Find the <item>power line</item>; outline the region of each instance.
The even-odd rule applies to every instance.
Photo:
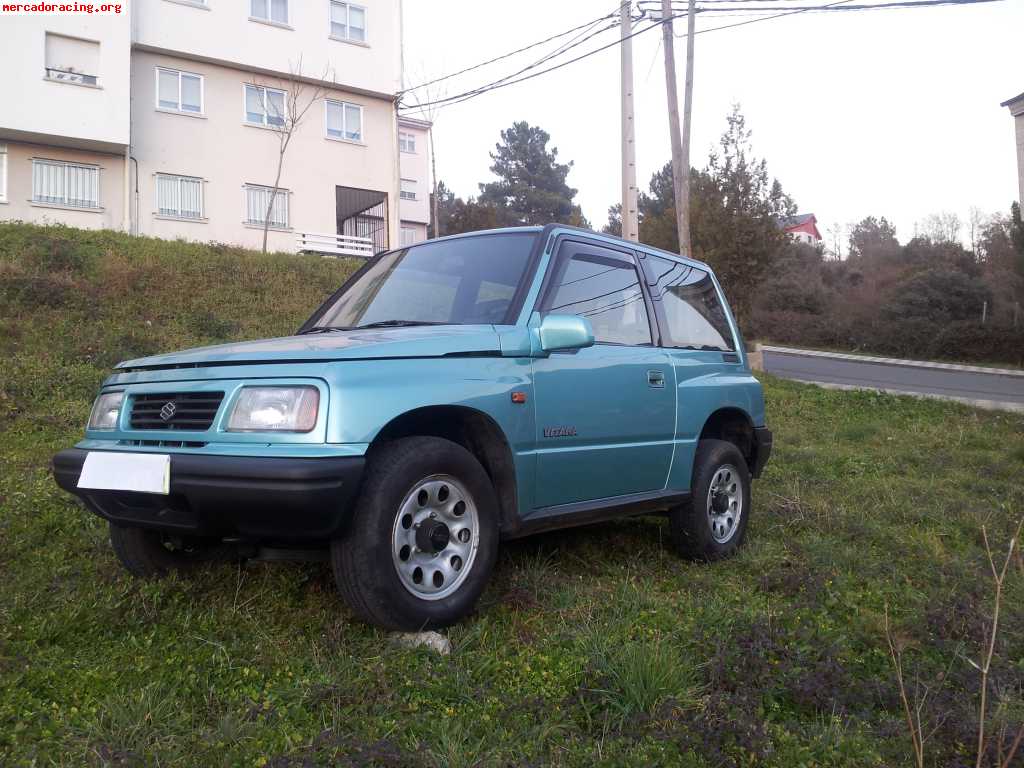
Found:
[[[840,7],[816,6],[782,6],[753,8],[749,7],[722,7],[700,8],[697,12],[726,13],[732,12],[755,13],[768,13],[778,11],[806,12],[823,11],[838,12],[899,9],[929,6],[963,5],[996,2],[1001,0],[901,0],[894,2],[850,5],[844,5]],[[702,0],[702,2],[761,2],[767,0]]]
[[[419,106],[429,106],[435,103],[450,102],[481,94],[499,88],[525,81],[576,62],[619,44],[624,40],[630,39],[660,25],[656,23],[629,35],[618,38],[612,42],[556,65],[511,81],[497,81],[457,95],[425,103]]]
[[[512,79],[527,72],[532,69],[587,42],[594,37],[608,30],[618,26],[618,22],[614,22],[569,45],[562,46],[556,51],[517,71],[491,82],[456,95],[448,97],[443,97],[427,102],[403,108],[416,110],[435,105],[446,106],[451,106],[487,92],[528,79],[556,68],[551,68],[513,80]],[[586,56],[582,56],[568,62],[575,61]]]
[[[615,10],[599,18],[564,31],[550,37],[469,67],[425,82],[418,85],[409,87],[399,91],[399,95],[425,87],[481,68],[540,46],[573,33],[586,27],[590,27],[599,22],[612,17],[616,14],[618,5]]]
[[[451,97],[446,97],[404,108],[409,109],[419,109],[435,105],[454,105],[491,91],[517,84],[554,71],[592,56],[657,27],[669,20],[686,16],[685,11],[654,22],[650,25],[599,47],[547,68],[516,78],[517,73]],[[809,12],[825,11],[851,2],[851,0],[836,0],[825,5],[782,8],[768,8],[763,11],[773,15],[762,15],[742,21],[698,30],[693,34],[698,35]],[[854,7],[849,10],[874,10],[885,7],[906,7],[950,5],[965,5],[996,2],[1001,0],[902,0],[895,2]],[[551,38],[545,42],[561,37],[614,15],[610,14]],[[606,30],[601,30],[573,45],[579,45]],[[727,0],[731,2],[756,2],[761,0]],[[489,62],[462,71],[470,71]],[[688,36],[684,34],[675,36],[681,38]],[[526,48],[536,47],[539,43]],[[521,71],[532,68],[535,64]],[[708,3],[712,0],[701,0]],[[550,59],[546,56],[542,61]],[[454,76],[460,72],[446,77]]]

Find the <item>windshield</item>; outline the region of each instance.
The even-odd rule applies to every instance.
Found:
[[[359,277],[339,296],[335,298],[309,330],[407,324],[504,324],[517,288],[524,275],[531,250],[538,234],[534,232],[513,232],[428,242],[385,254]]]

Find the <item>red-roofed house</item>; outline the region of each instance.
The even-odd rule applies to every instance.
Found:
[[[782,222],[782,227],[785,232],[793,236],[796,241],[816,246],[822,242],[822,237],[816,225],[817,220],[813,213],[806,214],[798,214]]]

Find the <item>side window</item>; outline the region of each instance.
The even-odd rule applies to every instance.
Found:
[[[701,269],[660,257],[647,255],[648,267],[652,272],[650,281],[655,283],[651,288],[654,299],[661,302],[667,322],[667,339],[663,340],[666,345],[681,348],[712,349],[734,351],[734,340],[724,309],[709,273]]]
[[[651,345],[652,340],[646,305],[636,269],[632,264],[614,255],[604,256],[600,248],[567,243],[556,268],[556,286],[545,303],[544,312],[577,315],[588,318],[593,328],[596,341],[627,345]]]

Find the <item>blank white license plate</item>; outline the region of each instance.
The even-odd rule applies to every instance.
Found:
[[[86,456],[78,482],[78,488],[102,490],[129,491],[169,495],[170,468],[170,456],[159,454],[100,452],[89,452]]]

